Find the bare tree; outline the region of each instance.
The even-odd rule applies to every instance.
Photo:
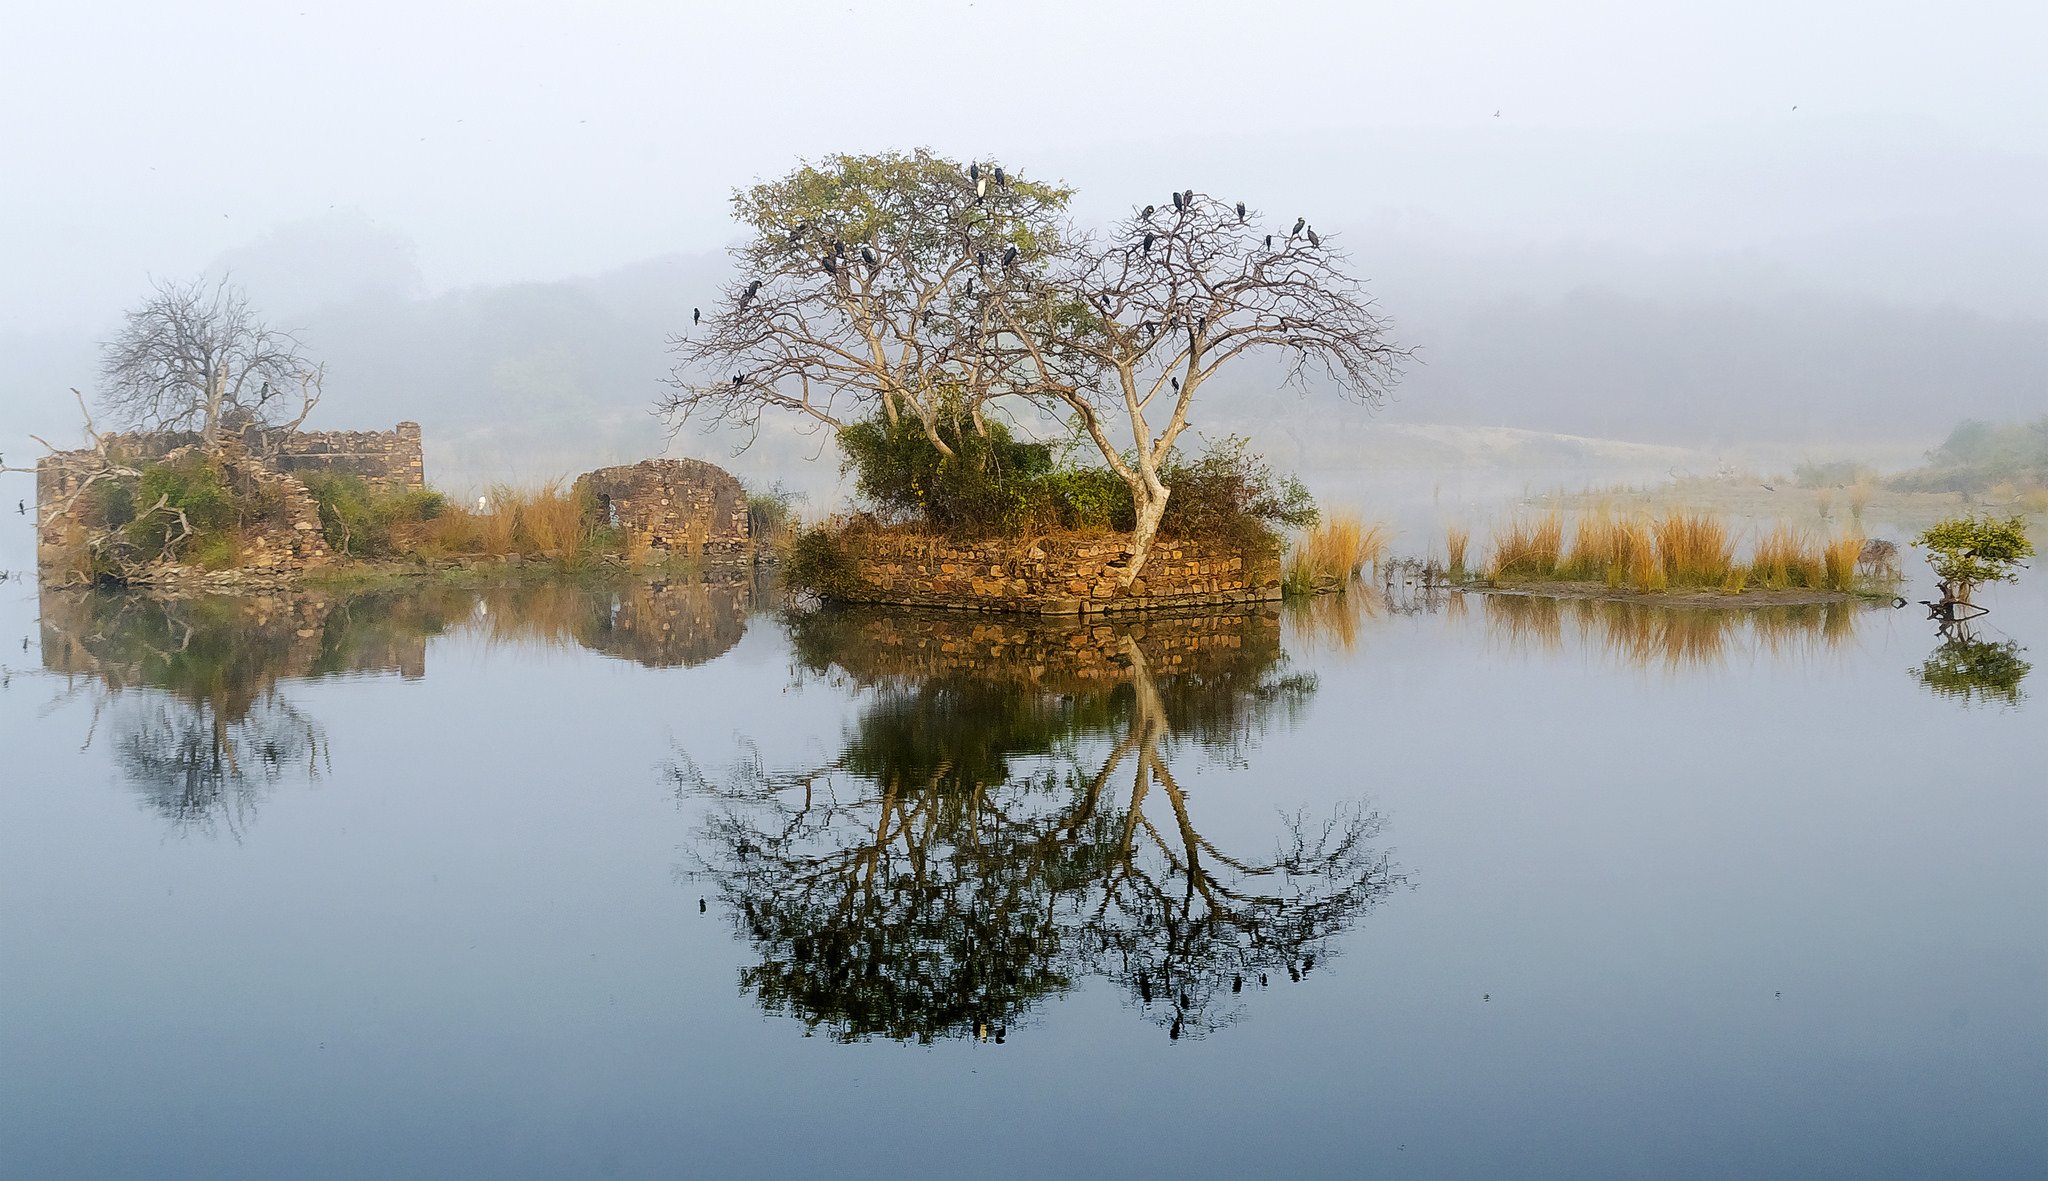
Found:
[[[1285,233],[1262,230],[1249,210],[1192,192],[1173,194],[1171,212],[1147,205],[1098,238],[1077,231],[1064,217],[1070,192],[918,153],[913,156],[840,157],[735,195],[735,211],[757,236],[734,252],[743,269],[696,334],[674,341],[681,363],[660,409],[677,425],[695,416],[757,432],[763,411],[794,412],[836,428],[845,424],[845,407],[916,416],[941,454],[953,454],[939,427],[949,418],[986,434],[983,411],[997,399],[1014,398],[1069,419],[1131,491],[1137,523],[1120,577],[1126,586],[1140,575],[1172,491],[1162,477],[1198,390],[1238,357],[1267,349],[1291,354],[1290,381],[1318,374],[1366,404],[1380,400],[1405,357],[1337,250],[1301,218]]]
[[[108,414],[125,426],[146,431],[196,431],[209,451],[217,446],[225,430],[247,431],[253,428],[297,429],[320,399],[324,368],[308,359],[295,335],[270,327],[255,315],[244,293],[223,279],[212,283],[159,281],[148,299],[126,314],[121,330],[102,349],[100,402]]]
[[[1005,362],[1000,293],[1015,287],[1064,249],[1062,211],[1071,191],[1011,176],[999,167],[962,166],[921,151],[910,155],[834,156],[780,180],[734,193],[734,212],[755,236],[732,252],[740,272],[708,314],[694,313],[692,329],[670,341],[679,360],[659,409],[677,426],[693,419],[740,429],[751,443],[765,411],[793,413],[837,429],[856,413],[913,417],[942,454],[953,454],[940,426],[950,420],[978,425],[982,406],[1011,389],[1018,370]]]
[[[1381,401],[1408,353],[1392,343],[1387,323],[1347,269],[1344,254],[1300,217],[1284,233],[1260,229],[1255,211],[1190,191],[1174,195],[1171,212],[1148,205],[1115,225],[1104,240],[1084,240],[1065,253],[1044,284],[1004,307],[1004,322],[1028,360],[1034,380],[1018,383],[1065,408],[1130,490],[1137,515],[1130,557],[1120,577],[1126,586],[1139,575],[1171,494],[1161,472],[1185,428],[1196,392],[1236,359],[1255,352],[1278,352],[1288,357],[1287,381],[1298,384],[1315,375],[1369,406]],[[1047,325],[1061,335],[1046,339]]]

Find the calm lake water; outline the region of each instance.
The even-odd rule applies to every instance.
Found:
[[[19,1177],[801,1176],[2038,1177],[2048,1174],[2048,673],[2021,679],[2007,649],[1942,650],[1919,612],[1836,608],[1719,614],[1424,594],[1406,586],[1292,609],[1078,627],[856,611],[785,620],[771,595],[738,581],[176,602],[37,592],[0,584],[0,1172]],[[2001,588],[1983,636],[2048,652],[2048,594]]]

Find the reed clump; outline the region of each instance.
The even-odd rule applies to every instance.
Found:
[[[552,480],[530,490],[500,485],[492,487],[479,509],[451,506],[431,521],[425,522],[411,540],[416,553],[501,558],[515,555],[544,557],[569,563],[591,558],[597,550],[593,516],[561,480]]]
[[[1383,522],[1366,522],[1356,514],[1337,512],[1307,530],[1288,556],[1283,573],[1284,588],[1291,594],[1342,593],[1369,563],[1375,565],[1384,557],[1391,533]]]
[[[1784,524],[1779,524],[1758,538],[1752,550],[1749,575],[1758,585],[1771,589],[1820,586],[1822,579],[1822,557],[1806,532]]]
[[[1619,516],[1603,512],[1581,518],[1575,530],[1572,544],[1557,571],[1560,577],[1580,581],[1603,581],[1612,588],[1635,581],[1646,574],[1654,559],[1654,534],[1649,522],[1640,516]]]
[[[1852,590],[1855,585],[1857,565],[1866,539],[1850,532],[1823,543],[1821,555],[1822,580],[1821,584],[1824,589],[1843,591]]]
[[[1517,517],[1495,535],[1493,555],[1489,568],[1490,577],[1497,579],[1503,577],[1556,578],[1563,547],[1563,522],[1561,513],[1554,511],[1532,520]]]
[[[1463,582],[1468,575],[1467,560],[1470,537],[1470,531],[1462,525],[1453,525],[1448,528],[1446,536],[1449,577],[1456,582]]]
[[[1706,514],[1671,511],[1653,524],[1653,531],[1657,550],[1670,587],[1717,588],[1726,580],[1734,563],[1734,548],[1725,525],[1719,519]]]
[[[1603,510],[1583,515],[1573,526],[1568,547],[1560,514],[1512,521],[1495,534],[1490,576],[1497,579],[1602,582],[1612,588],[1654,592],[1677,588],[1738,594],[1749,587],[1851,591],[1856,587],[1855,568],[1864,540],[1856,530],[1823,540],[1791,525],[1777,524],[1755,540],[1746,561],[1738,560],[1736,543],[1724,521],[1708,514],[1671,509],[1660,516],[1615,513]]]

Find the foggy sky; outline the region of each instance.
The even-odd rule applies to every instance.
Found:
[[[0,155],[10,180],[0,188],[0,323],[16,329],[99,327],[136,296],[148,274],[191,275],[279,223],[350,209],[412,238],[427,289],[590,273],[667,251],[715,249],[735,236],[724,201],[730,188],[828,151],[916,147],[1003,160],[1080,185],[1082,214],[1101,216],[1174,185],[1245,194],[1264,204],[1319,203],[1333,229],[1398,214],[1487,245],[1582,242],[1633,251],[1768,251],[1774,242],[1882,232],[1886,222],[1961,232],[1960,220],[2040,224],[2048,92],[2036,54],[2048,38],[2048,9],[2039,4],[1548,3],[915,3],[521,4],[273,3],[13,5],[0,32]],[[1946,275],[1939,298],[1994,309],[2022,298],[2011,280],[1985,275],[1982,290]]]

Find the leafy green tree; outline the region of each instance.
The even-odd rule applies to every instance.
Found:
[[[2027,535],[2024,517],[1999,518],[1987,515],[1982,517],[1960,517],[1943,520],[1922,533],[1912,544],[1928,551],[1928,561],[1942,584],[1946,602],[1970,604],[1974,587],[1985,582],[2015,581],[2025,559],[2036,553]]]

